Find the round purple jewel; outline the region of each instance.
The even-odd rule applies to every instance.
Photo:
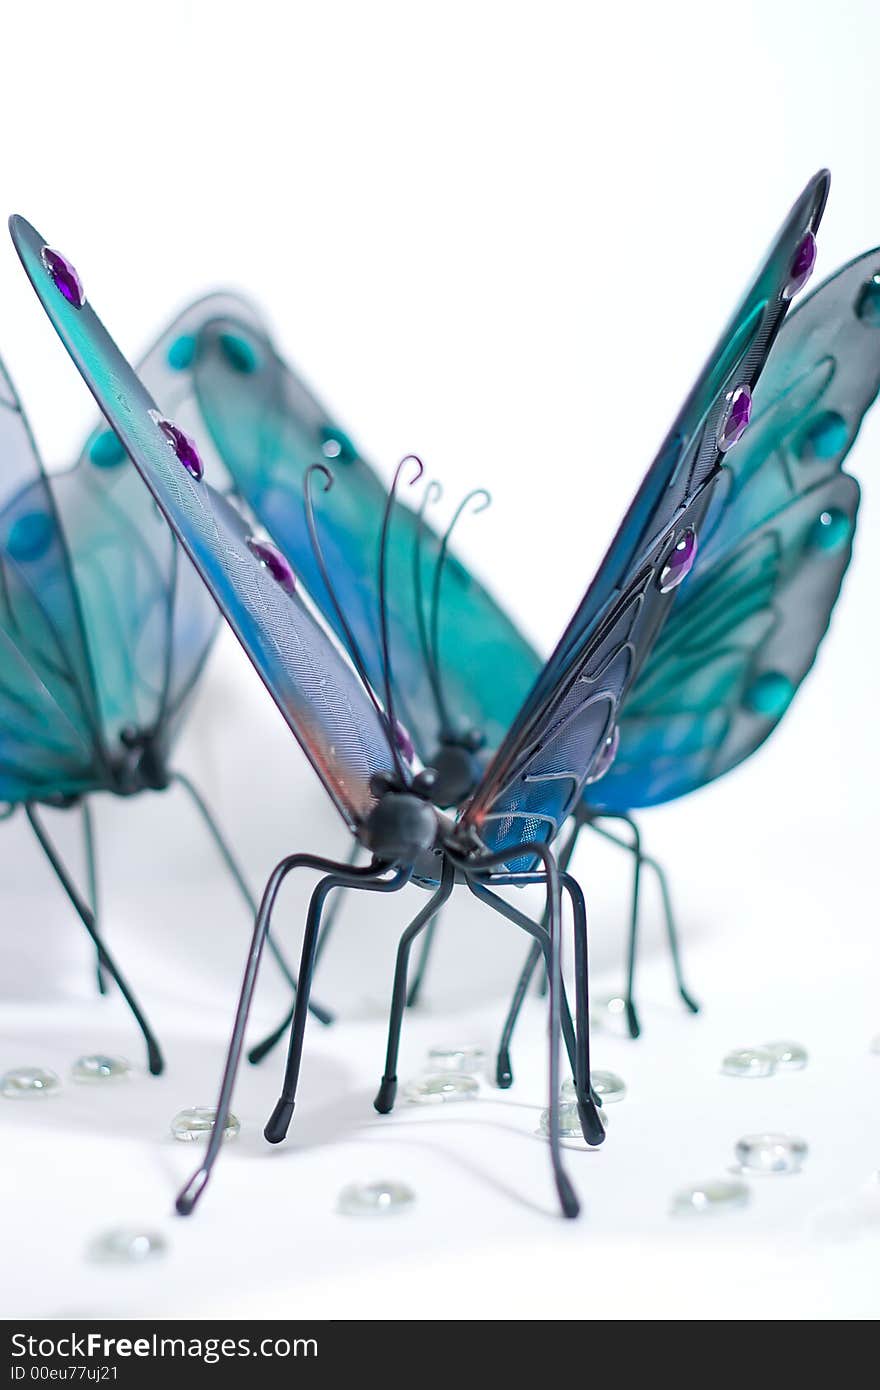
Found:
[[[815,237],[812,231],[808,231],[803,238],[796,251],[790,268],[788,281],[783,292],[783,298],[789,300],[799,293],[811,276],[816,262],[817,254],[817,246]]]
[[[719,429],[717,437],[718,449],[724,454],[737,443],[744,433],[750,421],[752,405],[752,397],[748,386],[743,385],[728,393],[728,407]]]
[[[603,744],[591,773],[587,779],[587,785],[596,783],[608,773],[617,755],[620,740],[619,727],[615,724]]]
[[[399,720],[395,719],[394,724],[394,738],[396,746],[408,763],[413,761],[415,754],[414,744],[408,732]]]
[[[667,557],[659,575],[658,586],[661,593],[665,594],[673,590],[681,584],[691,571],[696,559],[698,544],[697,535],[693,528],[687,528],[682,534]]]
[[[156,423],[173,448],[178,459],[196,481],[202,479],[204,472],[204,465],[197,446],[192,436],[169,420],[157,415]]]
[[[56,287],[65,299],[75,307],[80,309],[85,303],[86,297],[82,283],[74,265],[60,252],[48,246],[43,246],[41,253],[42,262]]]
[[[296,588],[296,580],[294,572],[285,556],[275,545],[268,541],[249,536],[245,541],[252,554],[256,557],[285,592],[293,594]]]

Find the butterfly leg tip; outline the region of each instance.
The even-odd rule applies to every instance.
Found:
[[[162,1075],[165,1069],[165,1064],[161,1051],[156,1043],[152,1041],[148,1045],[148,1068],[151,1075],[157,1076]]]
[[[693,1014],[699,1014],[701,1006],[698,1001],[693,998],[686,989],[681,988],[679,992],[683,1002],[688,1010]]]
[[[626,1004],[626,1021],[629,1034],[632,1039],[637,1039],[641,1033],[641,1028],[637,1012],[633,1002],[630,999]]]
[[[392,1077],[383,1077],[376,1097],[374,1101],[374,1107],[378,1113],[383,1114],[391,1113],[395,1102],[398,1082],[396,1076]]]
[[[187,1216],[191,1215],[206,1185],[210,1175],[207,1169],[202,1168],[197,1171],[178,1195],[175,1204],[175,1209],[180,1216]]]
[[[513,1075],[510,1055],[506,1048],[498,1053],[496,1064],[496,1083],[499,1088],[505,1090],[511,1088],[513,1081]]]
[[[562,1210],[564,1217],[568,1219],[576,1219],[580,1213],[580,1204],[573,1187],[566,1174],[561,1171],[557,1173],[557,1189]]]
[[[595,1103],[591,1100],[587,1102],[578,1100],[578,1113],[582,1132],[585,1142],[593,1147],[599,1146],[605,1141],[606,1132]]]
[[[293,1115],[295,1106],[293,1101],[281,1099],[276,1105],[269,1120],[264,1129],[264,1136],[269,1143],[276,1144],[282,1142],[286,1137]]]

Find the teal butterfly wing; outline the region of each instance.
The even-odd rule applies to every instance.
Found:
[[[721,776],[755,752],[777,727],[815,661],[850,561],[859,500],[858,483],[841,469],[880,386],[880,252],[874,249],[845,266],[800,304],[787,319],[756,391],[751,428],[726,463],[695,567],[621,714],[617,760],[604,779],[586,793],[593,809],[629,810],[679,797]]]
[[[41,256],[46,243],[23,218],[10,219],[11,234],[23,265],[51,321],[99,405],[215,601],[229,623],[344,820],[357,833],[375,803],[373,776],[391,771],[392,759],[385,720],[344,655],[322,628],[292,582],[274,575],[253,547],[254,537],[236,507],[204,480],[197,448],[169,439],[155,403],[88,304],[73,305],[58,289]]]
[[[383,681],[377,639],[379,538],[388,490],[346,432],[276,352],[267,334],[234,313],[204,325],[193,370],[200,412],[238,492],[291,562],[326,619],[345,638],[318,567],[304,522],[303,481],[308,468],[319,461],[331,467],[337,479],[333,490],[319,499],[318,530],[337,596],[362,653],[370,682],[379,690]],[[394,510],[387,557],[389,633],[396,705],[424,762],[435,763],[438,745],[477,731],[490,746],[498,745],[541,666],[539,657],[481,583],[449,552],[441,575],[435,681],[425,653],[425,634],[441,538],[425,519],[402,504]]]
[[[0,507],[0,800],[8,803],[64,798],[105,784],[109,763],[102,736],[99,706],[68,548],[51,486],[44,471],[20,403],[8,375],[0,363],[0,476],[4,501]]]
[[[792,298],[815,259],[815,233],[827,199],[828,175],[823,171],[810,182],[792,209],[750,287],[705,365],[632,503],[578,609],[464,811],[463,821],[475,829],[492,852],[508,852],[508,868],[528,869],[528,858],[515,854],[518,846],[534,839],[549,842],[614,756],[619,737],[619,724],[635,682],[657,642],[676,599],[678,585],[688,580],[722,475],[722,460],[737,448],[749,422],[749,406]]]

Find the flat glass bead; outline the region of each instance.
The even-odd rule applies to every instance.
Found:
[[[97,1083],[123,1080],[129,1077],[131,1072],[130,1064],[123,1058],[97,1054],[81,1056],[74,1063],[71,1069],[71,1076],[74,1081],[84,1083]]]
[[[761,1045],[763,1049],[772,1055],[777,1070],[798,1070],[806,1067],[808,1059],[808,1052],[802,1044],[791,1040],[779,1040]]]
[[[89,1256],[91,1260],[101,1263],[124,1264],[140,1264],[164,1255],[167,1250],[167,1241],[159,1234],[138,1228],[117,1228],[104,1233],[93,1241],[89,1248]]]
[[[485,1062],[485,1051],[476,1045],[467,1045],[460,1047],[435,1046],[428,1050],[428,1066],[431,1073],[444,1073],[448,1072],[472,1074],[483,1069]]]
[[[682,1188],[674,1194],[671,1203],[671,1213],[676,1216],[702,1215],[745,1207],[750,1202],[750,1190],[744,1182],[734,1179],[711,1179]]]
[[[563,1139],[576,1139],[585,1142],[576,1102],[564,1102],[559,1107],[558,1113],[559,1137]],[[550,1138],[550,1113],[549,1108],[542,1111],[537,1132],[541,1137]],[[608,1129],[608,1117],[602,1108],[597,1110],[604,1129]]]
[[[406,1099],[413,1104],[434,1104],[462,1100],[470,1100],[476,1097],[479,1091],[479,1084],[475,1078],[459,1073],[442,1072],[438,1074],[424,1076],[408,1084],[405,1090]]]
[[[615,1073],[601,1070],[593,1070],[591,1078],[592,1088],[601,1099],[603,1104],[614,1103],[623,1099],[626,1094],[626,1086],[623,1080]],[[576,1091],[573,1079],[568,1079],[561,1088],[561,1094],[565,1100],[576,1100]]]
[[[171,1132],[174,1138],[182,1142],[190,1142],[206,1139],[213,1130],[217,1112],[214,1107],[192,1107],[180,1111],[174,1118],[171,1124]],[[240,1122],[236,1116],[230,1112],[224,1129],[223,1138],[228,1141],[238,1136],[240,1129]]]
[[[730,1076],[752,1078],[764,1078],[772,1076],[776,1069],[776,1061],[772,1052],[764,1047],[735,1049],[724,1057],[721,1066],[722,1073]]]
[[[614,1032],[623,1033],[627,1032],[626,1013],[626,1001],[622,996],[613,995],[600,997],[591,1001],[590,1010],[590,1020],[591,1028],[598,1030],[606,1028]]]
[[[61,1089],[61,1081],[57,1074],[47,1069],[39,1067],[16,1067],[0,1076],[0,1096],[12,1099],[27,1099],[55,1094]]]
[[[410,1208],[415,1200],[415,1193],[406,1185],[397,1181],[383,1181],[350,1184],[341,1191],[338,1201],[338,1211],[346,1215],[374,1217],[400,1213]]]
[[[738,1141],[735,1147],[736,1159],[745,1172],[760,1174],[788,1174],[800,1171],[808,1151],[806,1141],[796,1136],[779,1133],[767,1133],[746,1135]]]

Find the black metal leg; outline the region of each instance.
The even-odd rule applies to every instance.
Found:
[[[287,856],[274,869],[267,883],[257,912],[232,1032],[229,1042],[213,1127],[202,1163],[178,1195],[175,1208],[180,1215],[189,1215],[195,1207],[209,1180],[221,1148],[242,1050],[244,1036],[263,950],[269,930],[271,916],[279,890],[288,874],[296,868],[307,868],[321,871],[334,870],[343,867],[323,858],[308,854]],[[359,872],[380,875],[387,866],[375,864]]]
[[[37,815],[33,803],[26,803],[25,814],[50,864],[87,931],[97,951],[101,964],[119,988],[143,1036],[146,1045],[149,1071],[154,1075],[160,1075],[164,1068],[163,1058],[157,1041],[136,999],[99,935],[96,926],[93,912],[80,896],[64,864]]]
[[[99,911],[97,866],[93,822],[90,805],[85,797],[80,804],[89,902],[97,930],[100,915]],[[96,978],[99,995],[104,996],[108,991],[108,984],[105,971],[101,961],[100,953],[96,953]]]
[[[392,878],[378,882],[376,873],[343,866],[342,873],[332,873],[321,879],[311,895],[303,943],[299,977],[300,985],[295,1002],[287,1061],[281,1095],[264,1129],[264,1136],[271,1144],[279,1143],[285,1138],[293,1115],[304,1040],[308,998],[314,967],[322,910],[327,894],[335,888],[346,886],[357,887],[366,891],[393,892],[403,888],[412,876],[412,869],[398,869]]]
[[[432,954],[436,931],[440,920],[439,912],[430,921],[425,932],[421,951],[414,976],[406,998],[406,1008],[412,1008],[416,1006],[420,997],[429,960]]]
[[[186,791],[204,823],[219,853],[237,886],[252,919],[257,915],[257,902],[229,845],[200,792],[185,774],[176,771],[171,779]],[[290,986],[295,992],[297,985],[296,978],[270,932],[267,943],[269,949]],[[333,1022],[333,1014],[315,1001],[309,1007],[322,1024],[328,1025]]]
[[[582,1132],[587,1142],[595,1146],[604,1142],[605,1131],[598,1113],[597,1098],[592,1089],[590,1056],[589,971],[587,918],[584,897],[579,883],[568,873],[560,875],[560,884],[569,893],[574,921],[576,1010],[577,1029],[576,1034],[577,1051],[574,1077]]]
[[[496,1059],[496,1082],[501,1089],[507,1089],[513,1084],[513,1076],[510,1049],[513,1035],[531,979],[542,958],[540,945],[533,944],[517,982],[509,1010],[504,1025]],[[575,849],[584,821],[577,817],[557,860],[561,875],[566,873]],[[542,923],[546,930],[546,911]],[[542,973],[543,980],[547,978],[545,969]]]
[[[322,916],[322,926],[316,950],[315,967],[319,963],[326,949],[329,938],[336,924],[342,904],[345,899],[344,890],[340,890],[333,897],[332,904]],[[358,841],[354,839],[349,856],[345,862],[348,867],[354,867],[357,863],[361,848]]]
[[[389,1113],[393,1109],[397,1088],[397,1064],[403,1015],[407,1001],[407,970],[410,951],[416,936],[436,921],[436,915],[451,894],[455,879],[455,870],[449,861],[444,861],[440,885],[428,902],[405,930],[399,942],[394,978],[385,1067],[374,1107],[381,1114]]]

